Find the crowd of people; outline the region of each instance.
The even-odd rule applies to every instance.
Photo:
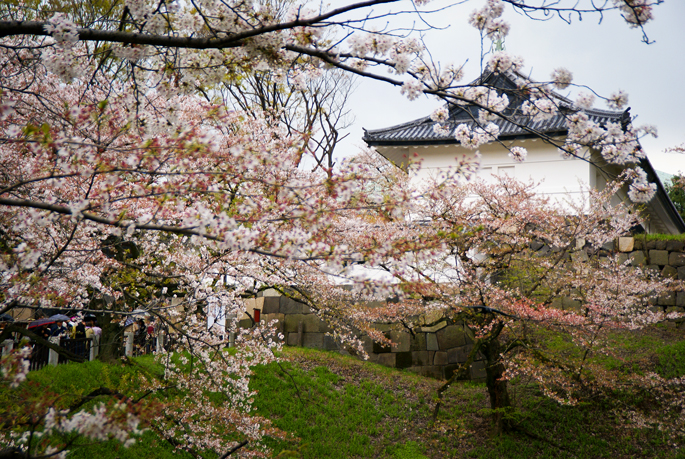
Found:
[[[53,337],[72,339],[94,338],[94,336],[99,339],[102,333],[102,329],[98,326],[96,317],[92,315],[87,315],[80,320],[77,316],[71,318],[65,317],[56,318],[52,323],[48,322],[35,328],[34,332],[39,335],[47,339]],[[40,316],[37,320],[41,320]]]
[[[82,317],[76,316],[70,317],[60,313],[49,317],[39,311],[33,320],[14,322],[21,327],[25,328],[46,340],[52,341],[72,353],[88,359],[98,355],[102,336],[102,329],[98,324],[97,317],[89,313]],[[118,333],[119,338],[123,337],[121,353],[132,352],[132,356],[157,352],[157,345],[167,348],[169,340],[164,326],[158,321],[148,317],[144,318],[129,316],[124,325],[123,334]],[[39,360],[46,359],[47,349],[44,345],[32,342],[31,345],[34,350],[31,354]],[[126,342],[130,338],[132,342],[132,351],[125,351]],[[0,321],[0,328],[5,325],[15,320],[8,316],[7,321]],[[18,335],[13,338],[16,345],[19,341]],[[60,356],[60,363],[67,360],[64,356]],[[158,337],[163,339],[158,345]],[[116,342],[116,336],[111,338]]]

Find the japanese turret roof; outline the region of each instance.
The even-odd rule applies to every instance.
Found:
[[[521,113],[521,106],[525,100],[525,89],[521,90],[514,81],[526,79],[518,74],[501,74],[487,73],[470,84],[474,86],[489,86],[508,96],[510,103],[508,108],[503,113],[507,119],[499,118],[491,121],[499,127],[499,139],[504,140],[550,136],[565,135],[567,131],[567,117],[576,111],[569,100],[556,93],[552,95],[560,108],[559,113],[543,121],[534,121],[528,116]],[[435,132],[432,128],[436,123],[428,116],[394,126],[373,130],[365,130],[363,139],[369,146],[430,145],[459,143],[452,134],[456,125],[465,124],[472,128],[478,126],[478,107],[474,105],[464,105],[448,104],[449,117],[443,125],[450,134],[442,135]],[[627,111],[623,112],[592,109],[585,111],[589,118],[601,126],[608,122],[626,122],[630,119]]]

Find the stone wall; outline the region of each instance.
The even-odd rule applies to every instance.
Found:
[[[450,377],[460,362],[464,362],[472,349],[472,343],[461,325],[438,316],[433,317],[429,315],[419,318],[419,326],[414,328],[413,335],[399,324],[376,323],[376,328],[384,333],[395,345],[388,347],[381,346],[367,337],[363,337],[364,348],[371,361],[390,367],[398,368],[441,379]],[[283,334],[286,345],[338,351],[347,354],[331,336],[327,335],[328,327],[318,316],[305,305],[283,296],[272,290],[265,290],[259,297],[249,301],[247,312],[254,317],[254,309],[259,309],[262,321],[278,320],[278,330]],[[485,380],[485,366],[482,355],[478,355],[470,370],[470,380]],[[249,327],[253,323],[247,315],[238,324],[242,327]]]
[[[639,236],[619,238],[615,244],[621,260],[626,261],[630,260],[631,265],[638,266],[657,272],[663,277],[681,280],[685,280],[685,242],[679,241],[646,241]],[[685,312],[685,291],[679,291],[661,295],[652,306],[653,311],[678,312]],[[671,327],[685,327],[685,321],[679,320],[668,322]]]
[[[390,367],[399,368],[440,379],[449,378],[460,363],[465,361],[472,348],[472,342],[461,325],[439,316],[432,317],[420,316],[418,326],[411,333],[398,324],[376,323],[376,328],[384,333],[396,345],[384,347],[363,337],[365,350],[369,355],[371,361]],[[286,345],[338,351],[346,353],[331,336],[326,334],[329,330],[326,323],[305,305],[283,296],[274,290],[266,290],[257,298],[248,301],[248,311],[254,318],[254,309],[260,309],[262,320],[278,320],[278,329],[283,334]],[[685,280],[685,243],[677,241],[657,241],[645,242],[638,237],[621,237],[604,248],[607,254],[618,251],[621,258],[635,266],[640,266],[657,271],[664,277]],[[651,307],[656,311],[685,312],[685,291],[660,296]],[[478,381],[485,379],[485,361],[480,354],[470,369],[470,379]],[[530,248],[543,254],[553,250],[543,244],[532,244]],[[575,307],[571,300],[561,298],[558,306],[563,309]],[[240,327],[251,327],[252,321],[246,314],[240,321]],[[685,328],[685,320],[668,322],[669,326]],[[580,250],[568,256],[583,256],[583,241],[578,241]]]

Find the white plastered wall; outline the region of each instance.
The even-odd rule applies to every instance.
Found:
[[[562,159],[556,148],[538,139],[508,141],[507,146],[520,146],[526,148],[528,155],[524,162],[517,162],[508,156],[509,151],[500,144],[485,144],[478,149],[481,155],[480,166],[476,176],[488,182],[493,182],[493,175],[507,174],[521,181],[534,180],[539,192],[561,202],[571,199],[579,199],[583,197],[583,189],[589,186],[597,186],[595,172],[588,162],[577,159]],[[397,164],[406,163],[406,157],[420,161],[421,168],[413,173],[413,180],[418,182],[449,173],[456,173],[460,162],[475,162],[474,151],[465,149],[455,145],[431,145],[414,147],[378,147],[379,152]]]

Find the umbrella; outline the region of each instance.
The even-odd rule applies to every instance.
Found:
[[[51,324],[55,323],[55,320],[50,318],[43,318],[34,321],[29,324],[27,328],[29,329],[44,325]]]
[[[52,320],[56,322],[59,321],[68,321],[72,320],[67,316],[63,314],[56,314],[52,316],[47,319]]]
[[[11,316],[7,314],[0,314],[0,322],[14,322],[14,318]]]

